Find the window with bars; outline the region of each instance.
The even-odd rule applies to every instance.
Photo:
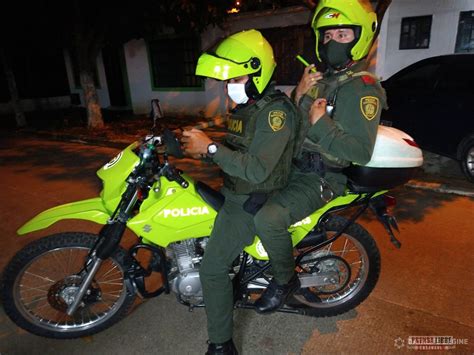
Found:
[[[198,38],[194,36],[187,36],[189,37],[169,38],[159,39],[148,42],[148,46],[152,79],[152,84],[154,89],[167,89],[174,88],[183,89],[202,88],[202,80],[195,75],[196,64],[200,53],[200,42]]]
[[[474,50],[474,11],[466,11],[464,12],[460,12],[459,22],[458,29],[455,51],[456,53],[460,53],[473,52]]]
[[[401,31],[399,49],[422,49],[429,48],[430,40],[431,29],[432,19],[432,15],[427,16],[407,17],[402,19]]]

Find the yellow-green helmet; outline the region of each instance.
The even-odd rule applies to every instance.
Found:
[[[321,60],[319,50],[320,41],[322,40],[320,31],[327,28],[356,26],[360,29],[360,33],[356,33],[356,42],[352,48],[350,53],[353,60],[359,60],[365,57],[368,53],[371,47],[374,36],[377,26],[377,17],[372,7],[368,1],[364,0],[320,0],[314,14],[312,22],[312,27],[316,36],[316,54],[319,60]]]
[[[217,47],[214,53],[203,53],[198,60],[195,74],[220,80],[227,80],[246,75],[251,76],[253,83],[259,94],[262,93],[269,82],[276,66],[272,48],[268,42],[259,31],[253,29],[236,33],[223,40]]]

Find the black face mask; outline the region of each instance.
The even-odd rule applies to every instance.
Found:
[[[351,60],[351,56],[350,52],[355,43],[355,40],[351,42],[347,43],[341,43],[331,40],[325,44],[320,44],[320,54],[322,61],[333,69],[343,69],[348,65]]]

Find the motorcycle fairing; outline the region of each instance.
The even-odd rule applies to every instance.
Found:
[[[127,225],[133,232],[154,244],[165,247],[171,243],[187,239],[209,236],[211,232],[217,213],[209,204],[204,201],[197,191],[193,179],[184,173],[182,177],[189,182],[189,188],[183,188],[174,181],[169,181],[163,177],[159,181],[155,183],[147,198],[140,207],[139,213],[128,221]]]
[[[136,142],[127,147],[100,169],[97,172],[98,177],[102,180],[103,186],[100,196],[104,202],[105,207],[110,211],[114,211],[120,200],[122,195],[125,190],[127,185],[126,180],[137,164],[139,164],[140,158],[132,151],[137,147],[138,143]]]
[[[39,214],[22,226],[17,232],[20,236],[34,231],[46,228],[60,220],[67,219],[80,219],[92,221],[101,224],[105,224],[110,217],[110,214],[105,207],[101,198],[97,197],[97,198],[88,199],[57,206],[47,210]]]
[[[126,187],[126,179],[139,162],[139,158],[133,151],[137,146],[136,141],[122,151],[109,162],[96,172],[103,183],[103,188],[99,197],[70,203],[54,207],[39,214],[18,229],[17,233],[21,235],[45,228],[63,219],[80,219],[87,220],[101,224],[105,224],[117,206]]]

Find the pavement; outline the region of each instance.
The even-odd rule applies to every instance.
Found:
[[[399,222],[402,249],[398,250],[390,243],[382,226],[372,219],[361,218],[361,222],[371,235],[376,237],[383,264],[378,284],[371,296],[357,308],[337,317],[317,318],[278,313],[263,317],[250,310],[236,310],[235,315],[235,341],[243,355],[278,354],[373,354],[423,352],[436,354],[438,349],[417,348],[409,343],[414,336],[451,336],[461,343],[443,353],[474,353],[474,320],[472,252],[474,247],[472,217],[474,199],[456,195],[472,192],[453,162],[426,154],[426,167],[406,186],[414,189],[400,188],[394,190],[398,202],[394,212]],[[2,142],[0,165],[4,188],[3,197],[6,202],[0,208],[0,218],[8,223],[1,223],[0,260],[10,257],[13,252],[46,232],[18,238],[13,232],[25,219],[51,206],[88,197],[96,192],[98,186],[94,174],[98,162],[106,161],[131,140],[91,140],[86,137],[55,135],[54,139],[76,142],[62,145],[52,141],[13,138]],[[205,352],[206,326],[205,309],[200,309],[190,312],[176,302],[174,295],[170,294],[141,304],[123,321],[96,335],[68,341],[41,338],[25,332],[13,324],[0,309],[0,354],[6,354],[171,354],[201,354]],[[88,222],[68,222],[67,230],[81,230]],[[47,230],[48,234],[62,231],[66,226],[59,223]],[[182,167],[196,176],[201,170]],[[90,149],[87,143],[114,148],[96,147]]]

